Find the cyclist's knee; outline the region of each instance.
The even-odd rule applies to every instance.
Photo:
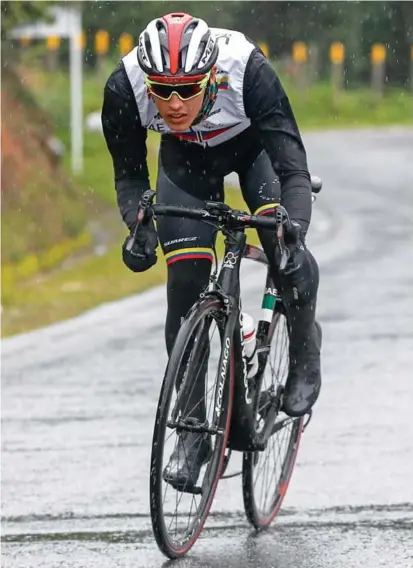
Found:
[[[203,289],[207,286],[211,268],[211,261],[205,257],[198,259],[194,259],[178,260],[168,265],[168,278],[167,287],[168,309],[165,332],[165,336],[168,353],[172,347],[182,319],[196,301]]]
[[[175,292],[182,293],[186,291],[190,293],[191,291],[200,289],[206,286],[210,274],[212,258],[192,258],[179,257],[179,252],[178,250],[173,262],[168,263],[168,290]]]

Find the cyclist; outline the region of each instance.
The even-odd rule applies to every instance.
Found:
[[[289,236],[290,260],[282,277],[277,271],[274,233],[267,230],[259,230],[259,238],[270,263],[274,282],[284,301],[290,325],[289,369],[283,400],[283,410],[292,417],[307,414],[318,397],[321,385],[320,359],[321,329],[315,320],[316,302],[319,278],[317,263],[304,243],[311,216],[311,186],[304,147],[289,101],[276,73],[259,48],[241,32],[208,27],[205,21],[184,13],[172,13],[151,21],[139,37],[138,45],[120,61],[105,85],[102,118],[105,139],[113,161],[118,204],[122,218],[131,232],[135,229],[139,198],[150,186],[146,157],[147,129],[161,134],[157,182],[157,202],[201,208],[206,200],[224,201],[223,180],[231,172],[238,173],[243,197],[252,213],[272,216],[279,202],[286,208],[293,222],[293,230]],[[146,271],[157,262],[156,248],[159,240],[167,263],[167,313],[165,333],[167,352],[171,351],[181,321],[207,284],[211,266],[213,228],[198,221],[163,217],[157,221],[157,231],[152,220],[141,226],[135,248],[128,252],[123,244],[123,262],[134,272]],[[196,434],[183,433],[163,476],[169,481],[195,483],[202,465],[208,457],[211,441]],[[200,383],[193,390],[194,417],[202,421],[205,410],[199,403],[205,386]]]

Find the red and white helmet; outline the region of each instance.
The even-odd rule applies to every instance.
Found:
[[[144,31],[140,34],[137,53],[139,65],[146,74],[168,77],[175,76],[191,76],[205,74],[212,68],[218,58],[218,45],[205,21],[185,13],[172,13],[151,21]]]

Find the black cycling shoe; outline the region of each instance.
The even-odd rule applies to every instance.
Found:
[[[192,432],[184,431],[179,435],[178,442],[163,473],[163,479],[175,488],[179,490],[191,491],[198,479],[201,468],[209,459],[211,454],[211,441],[210,436]]]
[[[300,336],[298,333],[296,340],[290,344],[290,361],[289,372],[284,390],[282,410],[288,415],[295,417],[302,416],[308,413],[316,401],[320,392],[321,384],[320,354],[322,339],[322,332],[321,327],[317,322],[312,323],[308,332]]]

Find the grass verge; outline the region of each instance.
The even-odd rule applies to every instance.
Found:
[[[32,279],[17,281],[7,295],[7,303],[3,305],[2,334],[6,336],[47,325],[79,314],[102,303],[116,300],[147,289],[166,280],[166,265],[159,247],[158,252],[158,263],[146,272],[138,274],[131,273],[124,265],[121,258],[121,246],[113,246],[102,256],[88,255],[70,268],[66,268],[47,274],[40,274]],[[235,208],[245,209],[246,206],[238,190],[229,189],[226,193],[228,203]],[[258,237],[255,230],[248,230],[248,238],[251,243],[258,243]],[[223,251],[223,240],[221,236],[218,240],[217,249],[219,256]]]

